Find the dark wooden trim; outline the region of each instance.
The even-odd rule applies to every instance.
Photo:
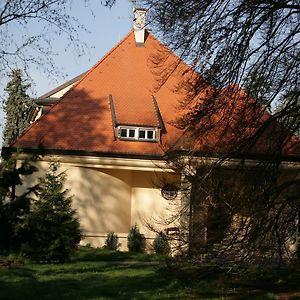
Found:
[[[59,91],[74,83],[82,78],[87,72],[84,72],[79,75],[66,82],[61,85],[60,85],[54,89],[44,94],[39,97],[41,99],[48,98],[53,94],[54,94]]]
[[[165,134],[166,130],[164,124],[159,108],[156,98],[153,94],[152,97],[156,113],[158,119],[159,129],[160,127]]]
[[[60,98],[55,97],[51,97],[49,98],[41,98],[35,99],[35,103],[40,106],[50,106],[56,103]]]
[[[86,156],[103,157],[122,158],[144,159],[149,160],[161,160],[165,158],[160,155],[150,155],[130,153],[125,153],[105,152],[93,151],[75,150],[53,149],[45,149],[41,148],[37,149],[31,148],[21,148],[23,149],[12,147],[2,147],[1,157],[6,157],[11,154],[16,152],[21,153],[31,154],[38,155],[63,155]]]
[[[167,160],[175,156],[181,156],[188,155],[189,151],[173,151],[172,155],[164,154],[166,155],[150,155],[130,153],[103,152],[97,151],[71,150],[58,149],[28,148],[22,148],[22,149],[14,147],[2,147],[1,156],[5,158],[9,155],[16,152],[40,155],[70,155],[87,156],[102,157],[125,158],[145,159],[154,160]],[[292,156],[283,156],[276,160],[275,161],[273,155],[251,154],[246,155],[238,155],[234,157],[229,157],[226,159],[255,160],[265,162],[300,162],[300,157]],[[194,157],[203,157],[215,159],[221,158],[215,154],[211,154],[203,152],[194,153]]]
[[[112,95],[110,93],[109,98],[110,107],[112,118],[112,122],[114,127],[118,126],[117,125],[117,120],[115,110],[115,108]]]

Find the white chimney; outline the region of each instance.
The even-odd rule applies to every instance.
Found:
[[[134,11],[134,20],[133,24],[135,39],[136,44],[139,45],[143,45],[145,41],[145,26],[146,10],[141,8],[134,8],[133,13]]]

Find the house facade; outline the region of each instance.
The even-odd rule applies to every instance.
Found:
[[[154,226],[158,231],[177,226],[168,222],[169,215],[174,208],[174,203],[180,197],[176,188],[180,186],[180,176],[167,166],[164,160],[164,152],[181,136],[181,131],[170,123],[176,115],[176,104],[181,96],[171,91],[178,80],[178,74],[174,74],[167,84],[160,88],[159,76],[154,73],[161,71],[154,61],[157,54],[164,56],[172,63],[180,62],[182,66],[176,72],[181,72],[188,67],[165,47],[139,23],[134,29],[90,70],[45,95],[38,100],[39,109],[32,115],[33,123],[18,139],[13,147],[22,149],[22,155],[27,156],[33,153],[43,153],[37,163],[39,171],[27,180],[32,185],[46,172],[49,162],[58,161],[62,171],[66,171],[67,179],[66,186],[74,197],[73,203],[78,215],[84,237],[83,243],[89,243],[95,246],[103,246],[106,234],[111,231],[118,234],[122,248],[126,248],[128,232],[131,226],[137,225],[145,236],[151,240],[155,234],[148,226]],[[136,21],[143,20],[144,9],[136,12]],[[175,189],[171,192],[170,187]]]
[[[11,150],[22,149],[21,159],[37,153],[42,154],[36,163],[40,171],[32,174],[27,184],[34,184],[46,171],[50,162],[59,162],[61,170],[66,172],[67,178],[66,185],[74,199],[73,205],[77,212],[84,238],[82,243],[89,243],[95,246],[103,246],[107,233],[112,231],[118,234],[122,249],[126,249],[128,230],[136,224],[150,242],[154,237],[156,232],[161,231],[176,235],[180,234],[180,220],[171,218],[185,203],[185,197],[180,190],[185,181],[182,174],[175,172],[166,161],[165,154],[172,149],[184,150],[187,146],[183,138],[185,131],[175,124],[177,117],[183,113],[179,106],[189,95],[189,91],[182,87],[183,80],[189,80],[195,76],[194,71],[145,29],[145,10],[136,10],[134,29],[93,67],[88,71],[43,96],[38,102],[40,108],[36,110],[32,116],[33,121],[31,125],[10,148]],[[203,152],[216,145],[215,141],[221,130],[217,130],[196,143],[195,147]],[[293,176],[298,176],[299,166],[297,153],[293,150],[293,159],[285,161],[285,170],[292,170]],[[214,160],[206,155],[193,165],[211,164]],[[223,164],[225,168],[235,168],[237,161],[228,161]],[[264,153],[269,152],[265,141],[258,145]],[[247,163],[256,164],[255,159],[250,158]],[[268,118],[267,114],[263,113],[261,118]],[[242,116],[239,110],[238,115]]]

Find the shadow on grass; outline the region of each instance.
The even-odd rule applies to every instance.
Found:
[[[288,270],[276,272],[261,272],[257,270],[251,272],[239,274],[228,273],[228,270],[207,266],[196,266],[190,265],[169,267],[142,265],[118,264],[99,260],[97,261],[78,261],[67,264],[39,265],[38,264],[0,269],[0,299],[33,299],[115,299],[193,299],[222,299],[245,300],[256,299],[263,300],[276,299],[276,293],[295,290],[299,289],[299,270],[292,273]],[[300,299],[296,297],[287,299]]]
[[[101,262],[87,263],[80,263],[57,265],[35,265],[3,270],[0,274],[0,299],[33,299],[132,299],[222,299],[221,296],[229,293],[225,289],[214,282],[208,282],[203,280],[199,282],[194,278],[189,278],[179,277],[177,272],[160,271],[156,266],[107,265]],[[189,275],[185,273],[182,275]]]
[[[173,294],[173,299],[187,299],[184,297],[177,297],[173,290],[173,284],[164,278],[160,278],[156,273],[154,269],[150,267],[146,268],[139,267],[139,268],[126,267],[122,267],[109,270],[103,270],[99,272],[84,271],[79,274],[66,274],[58,272],[51,275],[43,276],[33,276],[33,270],[23,267],[17,271],[18,277],[15,277],[15,270],[5,270],[6,275],[0,273],[0,288],[1,292],[0,299],[96,299],[100,298],[109,299],[163,299],[170,296],[168,294]],[[23,271],[24,277],[20,278],[19,276]]]

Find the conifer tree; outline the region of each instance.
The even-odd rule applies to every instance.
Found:
[[[22,165],[16,166],[16,157],[12,157],[0,163],[0,253],[4,253],[19,252],[22,237],[18,235],[18,228],[22,227],[24,218],[30,213],[31,193],[36,189],[36,185],[29,187],[21,194],[16,194],[16,187],[22,185],[24,176],[29,175],[37,171],[36,167],[32,164],[30,159],[22,161]]]
[[[22,132],[29,124],[28,116],[30,111],[35,105],[33,99],[27,95],[27,90],[30,86],[23,78],[22,70],[17,69],[12,71],[10,75],[11,79],[6,86],[5,90],[8,94],[8,98],[4,102],[3,108],[6,115],[6,121],[4,130],[3,135],[3,142],[4,146],[8,146],[15,138],[19,136]]]
[[[67,195],[68,190],[64,189],[65,173],[58,173],[58,164],[52,162],[45,177],[40,179],[39,186],[37,189],[37,201],[32,207],[32,211],[25,223],[22,236],[24,240],[22,252],[37,261],[54,262],[64,262],[69,260],[72,253],[80,241],[81,237],[79,222],[75,215],[75,211],[71,208],[72,198]]]

